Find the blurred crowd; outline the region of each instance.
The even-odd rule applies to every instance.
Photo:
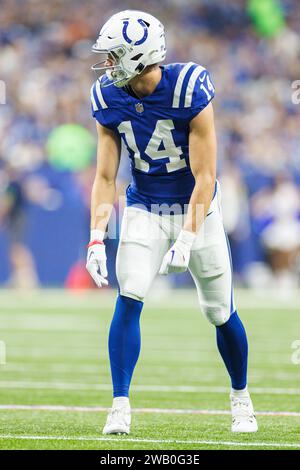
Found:
[[[45,145],[50,131],[61,123],[78,123],[95,133],[95,126],[90,111],[90,87],[94,79],[90,66],[95,60],[90,50],[100,27],[110,15],[126,7],[145,10],[160,18],[166,27],[167,39],[167,62],[197,62],[209,69],[216,87],[215,110],[218,138],[219,176],[222,186],[224,220],[231,242],[235,275],[242,285],[262,287],[278,286],[284,288],[299,286],[300,256],[300,105],[292,102],[292,82],[299,79],[300,39],[300,4],[298,0],[281,0],[286,25],[274,38],[263,38],[255,30],[247,13],[244,0],[191,0],[184,2],[177,0],[110,1],[106,0],[53,0],[49,2],[34,0],[3,0],[1,4],[0,27],[0,78],[6,89],[6,104],[0,104],[0,256],[3,261],[0,270],[0,283],[18,285],[89,283],[80,269],[84,263],[85,245],[88,237],[89,195],[95,165],[80,172],[73,173],[56,169],[48,163]],[[120,176],[120,188],[124,188],[129,179],[127,160],[123,158]],[[116,243],[109,246],[113,257]]]

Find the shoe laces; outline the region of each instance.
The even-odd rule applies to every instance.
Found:
[[[247,398],[241,398],[233,397],[232,400],[232,408],[235,419],[237,417],[243,418],[244,417],[251,418],[253,417],[253,413],[251,407],[251,403],[249,399]]]
[[[114,420],[123,419],[121,420],[125,421],[126,409],[121,407],[115,407],[113,408],[112,408],[109,414],[109,418],[113,419]]]

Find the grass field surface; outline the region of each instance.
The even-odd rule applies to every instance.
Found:
[[[142,317],[142,351],[133,379],[131,397],[133,412],[132,430],[130,436],[102,436],[102,429],[111,400],[110,374],[107,349],[107,335],[114,304],[115,293],[97,291],[73,294],[62,291],[39,291],[28,294],[0,290],[0,449],[199,449],[300,449],[300,367],[295,342],[300,339],[300,295],[283,296],[279,293],[259,293],[240,291],[236,295],[240,315],[247,329],[250,349],[249,384],[259,424],[259,433],[236,435],[230,432],[229,395],[229,381],[216,347],[214,328],[203,317],[199,311],[195,291],[170,291],[163,297],[158,296],[146,302]]]

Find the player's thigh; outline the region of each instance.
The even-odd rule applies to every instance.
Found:
[[[121,234],[116,263],[116,272],[121,294],[139,300],[143,300],[149,290],[154,278],[158,272],[164,255],[168,248],[168,241],[161,230],[158,217],[144,210],[128,207],[125,211],[122,223]]]
[[[226,235],[224,230],[220,213],[215,213],[214,218],[210,220],[210,225],[208,231],[205,230],[204,238],[198,248],[191,251],[191,255],[189,269],[196,285],[201,309],[204,314],[211,323],[215,325],[222,325],[229,319],[230,315],[234,310],[234,305],[232,289],[232,271],[230,250]]]

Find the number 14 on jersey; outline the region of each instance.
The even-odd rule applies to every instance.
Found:
[[[166,159],[166,167],[168,172],[172,172],[186,167],[187,165],[185,159],[181,158],[182,152],[183,154],[181,146],[176,146],[173,138],[172,131],[175,129],[173,121],[169,119],[170,120],[158,120],[154,131],[145,151],[146,155],[153,160],[157,160]],[[135,165],[135,168],[144,172],[149,172],[150,168],[150,164],[146,160],[142,159],[140,152],[137,145],[131,121],[124,121],[118,127],[118,131],[125,136],[125,142],[129,151],[133,153]]]

